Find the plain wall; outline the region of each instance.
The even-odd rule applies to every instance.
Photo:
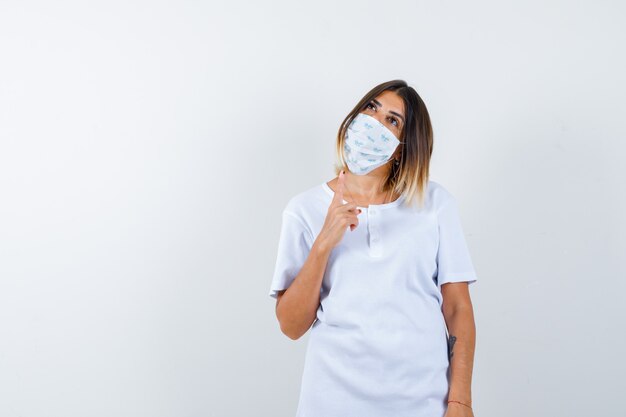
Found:
[[[624,4],[616,1],[462,1],[225,2],[127,1],[0,1],[0,417],[144,416],[157,417],[212,416],[294,416],[308,335],[294,342],[280,332],[269,290],[276,254],[282,209],[292,195],[332,178],[336,132],[345,115],[371,87],[401,77],[414,87],[428,106],[435,134],[431,176],[458,197],[465,234],[480,281],[471,290],[478,329],[472,391],[475,416],[496,417],[616,415],[624,388],[626,338],[623,333],[625,226],[626,81]]]

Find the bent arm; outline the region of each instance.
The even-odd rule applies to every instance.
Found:
[[[299,272],[288,288],[279,292],[277,296],[276,309],[276,314],[280,324],[281,331],[291,339],[296,340],[306,333],[316,319],[316,314],[320,301],[320,290],[330,251],[329,247],[317,239],[312,246],[307,258]]]

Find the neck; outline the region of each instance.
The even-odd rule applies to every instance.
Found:
[[[389,165],[384,165],[377,168],[365,175],[356,175],[352,173],[345,167],[345,172],[346,176],[345,181],[349,190],[355,194],[372,197],[376,196],[383,192],[383,186],[389,174]]]

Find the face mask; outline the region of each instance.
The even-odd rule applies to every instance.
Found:
[[[376,119],[373,117],[359,112],[347,129],[344,144],[344,150],[348,167],[353,174],[360,175],[364,175],[381,166],[390,160],[392,155],[396,148],[401,143],[392,132]]]

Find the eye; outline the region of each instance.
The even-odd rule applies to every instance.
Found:
[[[389,117],[388,119],[396,123],[395,124],[394,126],[398,127],[399,125],[399,123],[396,118],[392,117]]]
[[[370,108],[370,106],[374,109],[372,110],[376,110],[376,108],[374,104],[370,102],[370,104],[369,102],[366,106],[366,110],[368,108]]]

